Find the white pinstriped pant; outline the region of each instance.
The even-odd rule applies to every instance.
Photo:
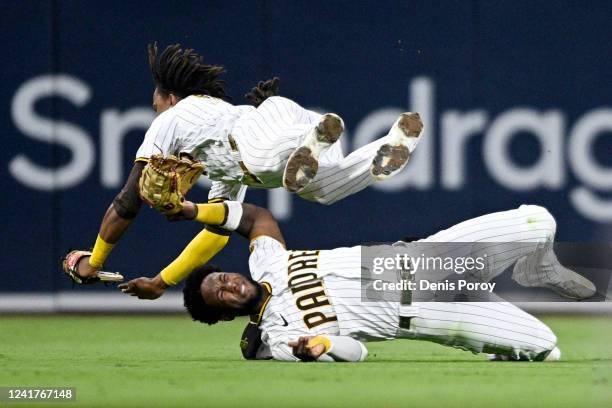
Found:
[[[544,323],[515,306],[496,297],[499,301],[491,302],[415,302],[410,306],[401,306],[401,315],[413,316],[409,330],[401,329],[397,337],[432,341],[437,343],[478,353],[482,352],[509,355],[524,359],[543,359],[556,343],[556,336]],[[553,241],[557,223],[552,216],[545,208],[532,205],[522,205],[519,209],[489,214],[466,221],[421,240],[425,242],[500,242],[499,248],[490,246],[486,252],[491,256],[500,255],[489,277],[491,279],[524,256],[542,256],[534,251],[535,246],[506,245],[502,243],[519,242],[539,243],[544,247]],[[537,274],[538,270],[517,272]]]
[[[256,175],[263,182],[264,186],[272,188],[282,186],[282,178],[286,162],[291,153],[300,145],[305,137],[314,127],[322,116],[318,113],[305,109],[296,103],[286,98],[275,96],[267,99],[256,109],[241,116],[234,125],[232,133],[239,147],[242,160],[251,173]],[[370,174],[370,167],[379,147],[389,139],[385,136],[355,151],[344,157],[339,140],[320,154],[318,174],[299,194],[303,198],[325,204],[331,204],[363,189],[376,181]]]

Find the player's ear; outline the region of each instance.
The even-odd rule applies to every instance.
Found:
[[[172,93],[170,93],[169,96],[170,106],[174,106],[175,105],[179,102],[181,98]]]
[[[234,320],[235,316],[227,315],[226,316],[225,314],[220,316],[220,320],[225,321],[230,321]]]

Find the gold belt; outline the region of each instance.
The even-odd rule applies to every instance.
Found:
[[[252,183],[263,184],[261,180],[256,176],[250,172],[242,160],[238,159],[237,162],[241,169],[244,175],[244,177]],[[228,139],[229,143],[231,149],[240,156],[240,152],[237,144],[234,139],[232,135],[228,135]]]

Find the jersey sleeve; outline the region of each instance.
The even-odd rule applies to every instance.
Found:
[[[269,236],[261,235],[251,240],[250,245],[250,250],[252,254],[273,255],[271,254],[281,252],[285,254],[286,250],[282,243],[275,239]]]
[[[319,361],[332,361],[355,362],[359,362],[364,361],[368,354],[367,349],[363,343],[357,340],[347,336],[326,336],[329,340],[331,344],[331,348],[326,353],[319,357]]]
[[[275,360],[297,362],[302,361],[294,355],[293,356],[292,348],[288,346],[288,341],[283,341],[279,340],[269,345],[269,349],[273,359]]]
[[[257,281],[264,281],[271,279],[278,267],[280,261],[286,261],[287,253],[286,249],[280,242],[273,238],[266,236],[261,236],[252,240],[250,246],[251,254],[249,260],[249,268],[252,278]]]
[[[237,183],[229,184],[224,182],[218,181],[213,181],[208,196],[208,201],[210,202],[231,201],[244,202],[247,186]]]
[[[273,260],[280,256],[285,256],[287,251],[281,242],[271,237],[262,235],[251,240],[249,248],[251,253],[249,261],[251,267],[264,268],[266,267],[265,263],[270,260]]]
[[[147,131],[143,141],[136,154],[135,162],[145,161],[153,155],[157,154],[168,155],[173,154],[178,142],[178,137],[179,125],[178,120],[171,108],[156,117]]]
[[[363,343],[357,340],[347,336],[327,336],[331,342],[331,347],[328,352],[321,355],[317,360],[320,362],[359,362],[364,361],[368,354],[367,349]],[[295,362],[301,360],[293,354],[293,350],[288,344],[288,339],[284,337],[276,340],[270,344],[269,349],[274,360],[285,361],[291,361]]]

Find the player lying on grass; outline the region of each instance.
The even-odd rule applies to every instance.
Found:
[[[180,205],[168,202],[167,173],[179,173],[178,182],[182,195],[186,194],[203,171],[213,182],[209,195],[209,202],[228,200],[243,201],[247,185],[259,188],[285,188],[308,200],[330,204],[365,188],[376,181],[391,177],[405,167],[418,142],[422,124],[417,113],[405,113],[400,116],[387,135],[359,149],[344,157],[338,140],[344,129],[342,120],[335,113],[322,115],[303,108],[291,100],[276,96],[278,80],[262,83],[252,91],[250,98],[258,107],[228,104],[221,75],[224,67],[203,64],[200,56],[192,50],[182,50],[178,44],[167,47],[158,58],[157,45],[149,45],[149,61],[156,87],[153,96],[153,108],[159,114],[151,125],[136,155],[136,161],[125,185],[105,214],[91,256],[88,251],[76,251],[67,255],[64,270],[78,283],[89,283],[99,280],[120,280],[121,276],[97,275],[106,259],[138,213],[144,198],[157,209],[170,218],[180,211]],[[174,285],[186,277],[191,270],[206,263],[228,243],[229,232],[210,226],[200,232],[177,258],[163,270],[156,281],[158,289],[154,294],[159,297],[169,285]]]
[[[181,215],[186,218],[236,231],[250,240],[249,267],[252,279],[237,273],[226,273],[207,267],[193,272],[187,280],[184,292],[185,305],[194,320],[210,324],[244,315],[252,315],[251,331],[261,331],[261,342],[251,336],[248,348],[255,346],[246,356],[281,360],[362,361],[368,354],[363,342],[401,338],[427,340],[479,353],[490,353],[516,360],[541,360],[559,357],[559,351],[555,349],[556,337],[544,323],[507,302],[411,302],[386,301],[364,302],[362,298],[361,275],[361,246],[328,250],[287,250],[277,222],[267,210],[252,205],[229,201],[216,204],[201,204],[185,203]],[[533,250],[553,241],[556,229],[555,219],[544,207],[524,205],[517,209],[483,216],[463,222],[419,242],[499,242],[501,252],[508,242],[531,242],[543,244],[524,246],[513,252],[504,252],[490,272],[490,279],[515,263],[513,278],[522,285],[548,287],[567,297],[578,299],[593,296],[595,289],[591,282],[560,264],[552,251]],[[147,278],[139,278],[118,286],[125,293],[140,297],[147,296]],[[495,247],[487,248],[489,256],[495,255]]]

